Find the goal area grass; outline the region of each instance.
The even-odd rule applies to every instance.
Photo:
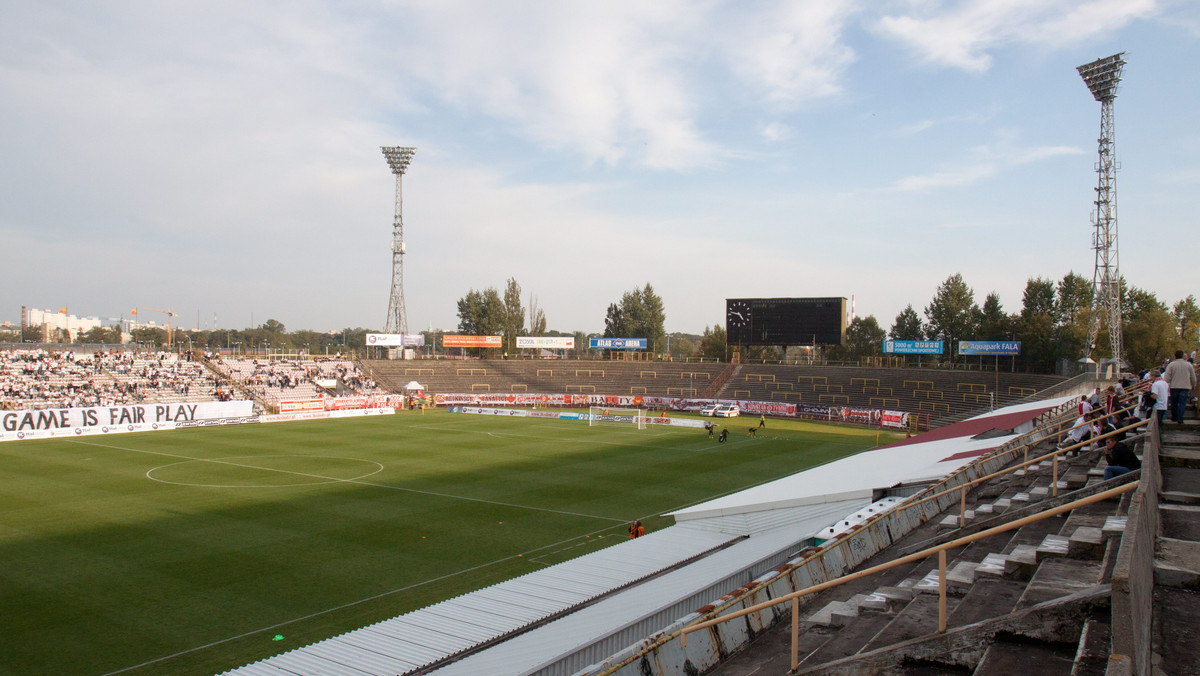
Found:
[[[651,532],[673,523],[661,514],[787,475],[886,443],[896,435],[863,429],[770,419],[755,439],[746,435],[758,418],[719,420],[731,430],[728,443],[719,444],[702,429],[620,426],[592,427],[577,421],[406,411],[395,415],[308,422],[264,424],[0,443],[0,674],[213,674],[333,636],[609,546],[625,539],[627,523],[640,518]]]

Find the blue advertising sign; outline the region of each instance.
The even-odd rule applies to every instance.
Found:
[[[590,337],[589,342],[591,349],[647,349],[647,338],[614,338]]]
[[[1015,356],[1020,354],[1021,341],[959,341],[959,354],[966,356],[980,355],[985,356]]]
[[[883,353],[894,354],[940,355],[944,353],[943,341],[938,340],[934,341],[902,340],[890,340],[884,342]]]

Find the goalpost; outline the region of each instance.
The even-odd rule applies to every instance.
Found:
[[[644,409],[590,406],[588,416],[589,426],[595,426],[603,424],[634,424],[639,430],[646,429],[646,418]]]

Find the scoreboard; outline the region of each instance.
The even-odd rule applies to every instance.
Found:
[[[773,298],[727,299],[726,312],[727,343],[731,345],[750,346],[769,345],[788,346],[817,344],[822,345],[842,345],[845,337],[847,299],[840,297],[823,298]]]

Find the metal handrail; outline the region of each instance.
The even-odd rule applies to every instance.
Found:
[[[668,638],[680,637],[682,646],[686,647],[688,634],[790,601],[792,605],[791,636],[791,668],[794,672],[798,667],[799,601],[801,597],[813,594],[863,577],[908,563],[925,559],[935,553],[939,555],[939,633],[946,632],[946,551],[1003,532],[1070,511],[1079,507],[1115,497],[1138,488],[1139,480],[1032,515],[939,545],[881,564],[763,602],[724,616],[682,628]]]

